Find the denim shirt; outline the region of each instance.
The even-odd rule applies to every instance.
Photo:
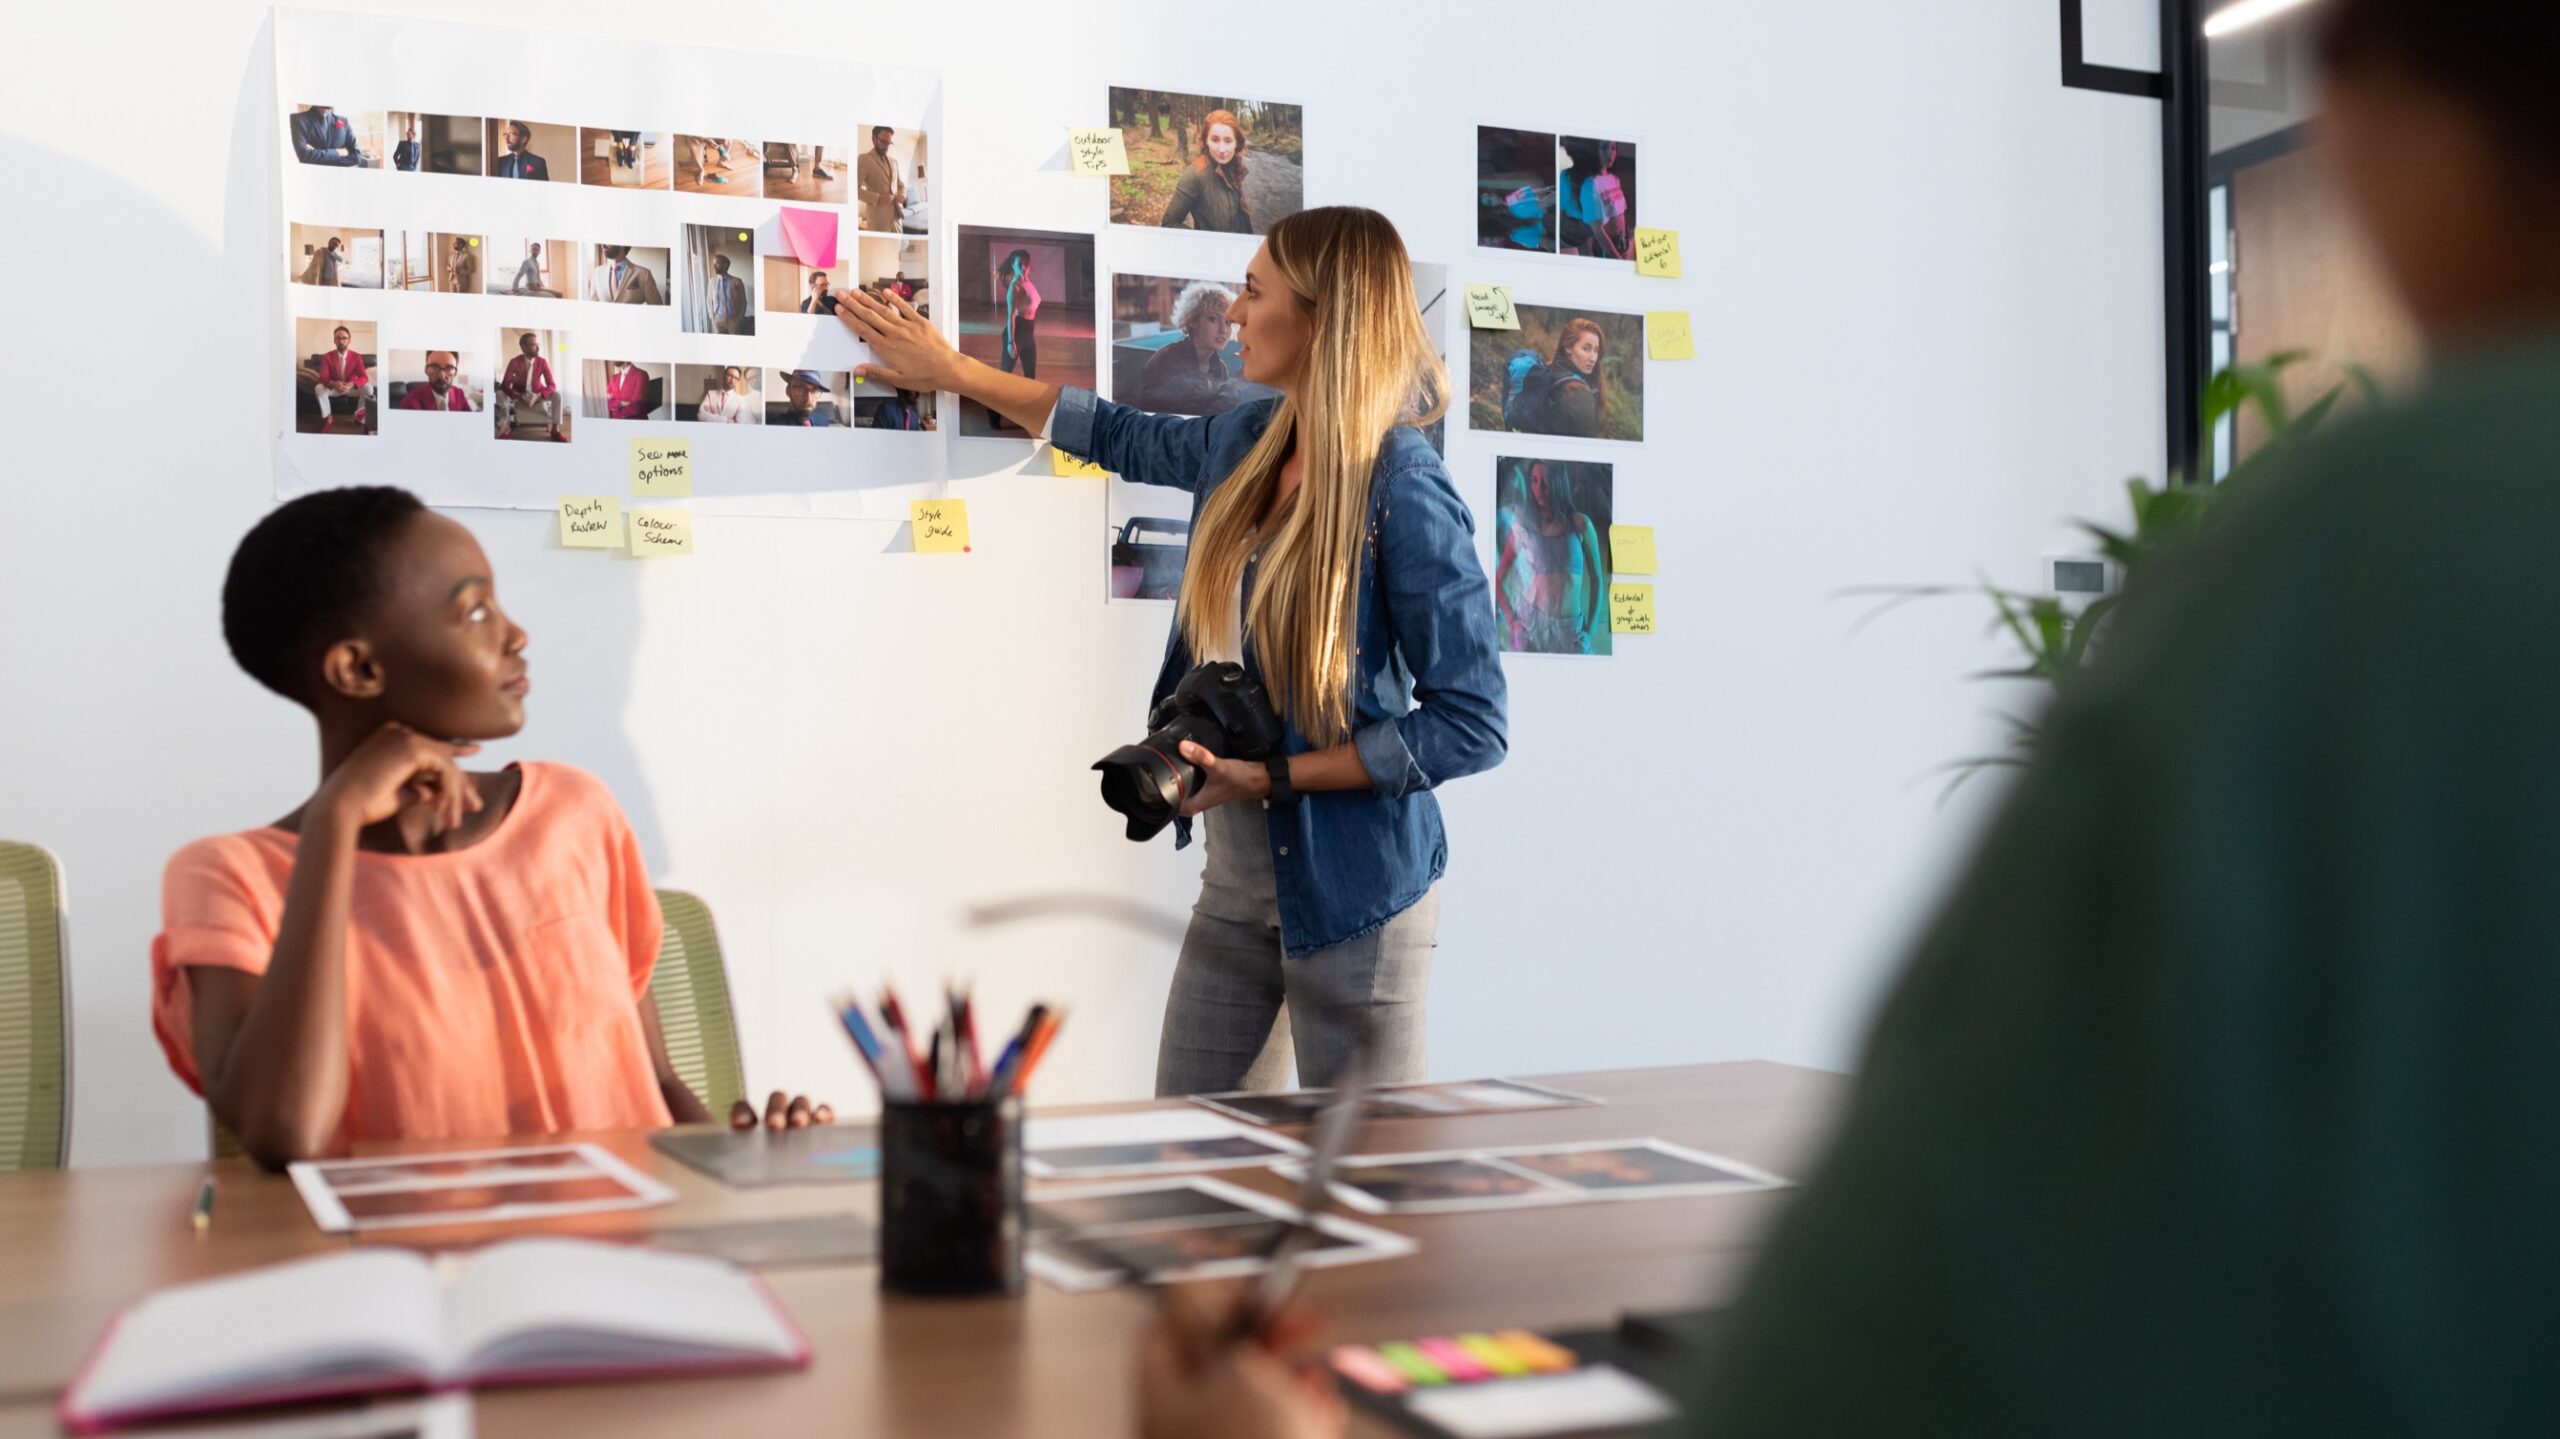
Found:
[[[1352,742],[1372,783],[1371,790],[1303,793],[1295,806],[1266,809],[1284,951],[1292,959],[1373,931],[1420,899],[1446,869],[1446,835],[1434,787],[1499,764],[1507,749],[1506,693],[1490,589],[1475,548],[1472,517],[1436,453],[1412,426],[1391,429],[1372,474],[1369,547],[1360,569],[1352,682]],[[1265,399],[1208,419],[1154,414],[1102,401],[1089,390],[1066,388],[1059,397],[1049,430],[1052,443],[1130,481],[1191,492],[1195,514],[1260,437],[1280,402]],[[1149,706],[1163,699],[1195,662],[1176,624]],[[1293,726],[1287,726],[1287,753],[1314,748]],[[1190,843],[1190,823],[1177,824],[1177,848]]]

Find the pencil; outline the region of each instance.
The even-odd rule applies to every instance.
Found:
[[[216,1188],[216,1178],[208,1174],[203,1180],[191,1214],[192,1226],[195,1232],[201,1236],[209,1231]]]

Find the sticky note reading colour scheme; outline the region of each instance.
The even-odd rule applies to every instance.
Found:
[[[653,498],[680,498],[692,495],[689,442],[683,439],[667,437],[643,437],[630,440],[631,487],[634,495]]]
[[[1669,278],[1679,278],[1682,272],[1677,231],[1662,229],[1651,229],[1639,227],[1634,232],[1637,271],[1639,275]]]
[[[560,499],[557,511],[560,544],[565,548],[596,549],[621,548],[623,528],[620,501],[610,496],[568,496]]]
[[[1520,326],[1511,296],[1506,286],[1469,284],[1466,288],[1466,301],[1470,327],[1478,329],[1517,330]]]
[[[693,554],[695,550],[690,513],[683,510],[655,509],[633,509],[627,515],[627,529],[630,554],[641,558]]]
[[[1688,312],[1646,312],[1646,328],[1649,358],[1656,360],[1687,360],[1696,358]]]
[[[1612,525],[1610,529],[1611,565],[1613,573],[1646,574],[1658,573],[1653,528],[1649,526]]]
[[[1613,583],[1610,588],[1611,627],[1614,634],[1655,634],[1654,585],[1647,583]]]
[[[1078,128],[1071,130],[1069,145],[1070,170],[1074,173],[1096,175],[1125,175],[1130,173],[1123,133],[1117,128]]]
[[[946,499],[911,501],[914,550],[921,554],[966,553],[971,548],[965,500]]]
[[[1108,472],[1097,464],[1076,457],[1053,446],[1050,450],[1051,465],[1054,475],[1069,477],[1108,477]]]

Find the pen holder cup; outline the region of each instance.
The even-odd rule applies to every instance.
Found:
[[[879,1117],[881,1285],[888,1292],[921,1295],[1018,1295],[1024,1286],[1025,1209],[1021,1149],[1022,1102],[1019,1096],[960,1103],[890,1102]]]

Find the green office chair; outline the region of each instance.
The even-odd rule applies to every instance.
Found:
[[[724,1118],[733,1104],[746,1096],[742,1062],[721,948],[710,911],[700,898],[681,891],[659,890],[658,895],[664,918],[663,938],[650,989],[669,1056],[677,1075],[700,1097],[715,1116]]]
[[[67,908],[60,864],[48,851],[30,844],[0,842],[0,1171],[61,1168],[69,1157],[71,1061],[67,985]]]

